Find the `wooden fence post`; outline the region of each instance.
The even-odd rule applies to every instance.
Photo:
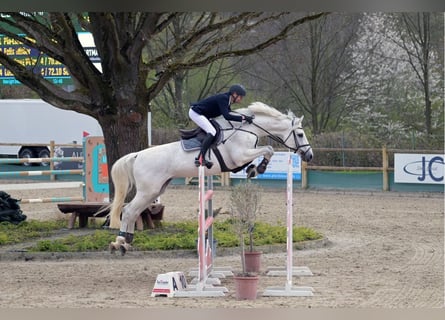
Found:
[[[389,191],[389,185],[388,166],[389,168],[388,154],[386,146],[383,146],[382,149],[382,163],[383,187],[383,191]]]
[[[52,140],[50,142],[50,158],[54,158],[55,148],[55,142],[56,141]],[[53,171],[54,169],[54,163],[52,160],[50,163],[50,170]],[[50,181],[55,181],[56,177],[56,176],[52,174],[50,177]]]

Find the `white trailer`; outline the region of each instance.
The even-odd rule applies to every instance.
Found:
[[[74,111],[70,111],[57,108],[47,103],[40,99],[0,99],[0,157],[37,158],[42,158],[49,157],[50,153],[49,148],[49,142],[53,141],[57,144],[81,144],[85,132],[91,135],[98,136],[102,136],[102,130],[97,120],[89,116]],[[7,143],[16,143],[20,145],[9,146],[1,145]],[[41,144],[45,146],[33,146],[33,144]]]

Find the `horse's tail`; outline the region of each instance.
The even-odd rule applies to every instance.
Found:
[[[133,166],[135,159],[135,153],[131,153],[117,160],[113,165],[111,171],[111,176],[114,186],[114,198],[110,206],[110,228],[116,229],[120,229],[120,216],[126,197],[128,193],[134,186]]]

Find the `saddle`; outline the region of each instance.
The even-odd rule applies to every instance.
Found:
[[[202,142],[206,136],[206,132],[199,127],[192,129],[179,129],[181,140],[181,144],[184,151],[191,151],[200,150]],[[211,124],[215,127],[216,131],[216,135],[212,145],[213,146],[220,144],[223,139],[222,131],[220,126],[215,120],[210,120]]]
[[[199,127],[192,129],[179,129],[180,134],[181,138],[181,145],[184,151],[188,152],[198,150],[200,150],[202,142],[206,136],[206,132]],[[223,140],[224,136],[223,131],[218,123],[213,120],[209,120],[216,129],[216,135],[214,140],[210,148],[214,153],[220,165],[222,172],[231,172],[235,173],[241,170],[250,165],[252,161],[250,161],[242,166],[237,168],[228,168],[225,163],[223,158],[217,147]]]

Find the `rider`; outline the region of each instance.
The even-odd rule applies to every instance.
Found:
[[[195,159],[195,164],[198,168],[201,164],[200,159],[202,155],[203,164],[210,169],[213,165],[213,163],[205,159],[205,155],[213,140],[216,134],[216,130],[209,120],[210,118],[214,118],[222,115],[226,120],[239,122],[246,121],[252,124],[252,117],[245,115],[235,115],[231,114],[231,104],[235,103],[239,103],[246,94],[245,88],[241,84],[236,84],[231,86],[228,92],[217,94],[191,104],[191,107],[189,111],[189,116],[191,120],[206,132],[206,137],[202,143],[200,152]]]

